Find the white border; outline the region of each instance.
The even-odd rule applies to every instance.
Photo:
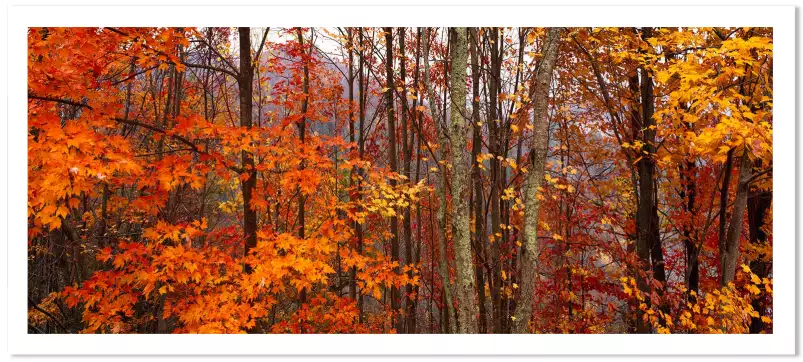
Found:
[[[794,78],[795,40],[795,9],[791,7],[652,6],[646,7],[620,6],[475,6],[453,7],[431,6],[113,6],[10,6],[8,16],[9,73],[8,94],[8,262],[9,279],[8,320],[9,353],[15,354],[148,354],[152,355],[193,354],[366,354],[423,354],[428,355],[453,354],[570,354],[577,355],[600,354],[795,354],[795,198],[795,138]],[[691,26],[774,26],[774,195],[774,292],[774,335],[391,335],[27,335],[26,269],[27,123],[26,29],[30,26],[91,26],[97,26],[401,26]]]

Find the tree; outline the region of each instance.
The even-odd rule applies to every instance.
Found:
[[[533,135],[529,160],[529,170],[526,177],[525,202],[525,209],[524,250],[522,260],[522,293],[515,316],[514,333],[527,333],[533,309],[535,284],[537,277],[538,259],[541,248],[538,240],[537,229],[540,202],[538,196],[538,190],[544,175],[544,167],[547,156],[547,150],[549,139],[549,128],[548,109],[549,87],[552,81],[552,75],[559,49],[561,28],[550,28],[547,34],[543,56],[537,71],[534,82],[531,86],[533,97]]]
[[[470,168],[465,152],[468,126],[465,103],[466,97],[467,33],[467,28],[451,28],[450,33],[451,71],[450,88],[451,98],[449,134],[450,142],[450,163],[452,167],[452,221],[451,225],[454,236],[456,259],[457,281],[459,327],[460,333],[477,333],[477,327],[475,320],[476,313],[475,286],[471,248],[469,217],[470,211],[464,191],[468,190],[468,175]]]
[[[773,317],[772,28],[647,28],[104,28],[30,28],[28,34],[28,333],[771,333]]]
[[[238,72],[239,76],[237,82],[239,89],[240,113],[240,127],[250,128],[253,126],[253,113],[252,109],[253,95],[253,67],[251,59],[251,49],[250,28],[238,27],[239,39],[240,65]],[[241,166],[245,174],[241,179],[243,198],[243,214],[244,224],[243,228],[245,240],[245,255],[257,245],[257,213],[252,204],[253,195],[257,180],[256,169],[253,154],[243,149]],[[246,265],[246,272],[250,271]]]

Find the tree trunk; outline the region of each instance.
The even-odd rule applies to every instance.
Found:
[[[413,101],[413,113],[409,115],[409,110],[407,102],[406,65],[404,28],[399,28],[400,38],[400,52],[402,56],[401,66],[402,98],[402,115],[403,131],[402,136],[404,148],[403,152],[404,174],[407,178],[408,184],[412,179],[412,157],[416,135],[416,126],[417,116],[416,105],[417,97]],[[405,327],[407,333],[416,333],[416,312],[418,295],[417,290],[412,284],[408,284],[406,288],[405,311],[406,316]],[[413,255],[411,213],[411,209],[409,205],[404,210],[404,216],[403,231],[405,247],[405,262],[410,265],[417,265],[417,257]],[[417,89],[418,81],[420,46],[420,30],[416,37],[415,65],[413,70],[415,90]],[[413,270],[409,269],[407,273],[408,278],[413,279]],[[420,164],[416,166],[416,180],[418,176]],[[408,127],[410,131],[409,141],[406,134]],[[418,226],[419,235],[421,226],[419,221]],[[417,241],[420,243],[420,236]],[[410,118],[408,126],[408,116]]]
[[[451,56],[452,61],[450,79],[451,104],[449,134],[451,143],[450,152],[450,162],[452,166],[452,230],[454,237],[454,242],[456,261],[459,327],[460,333],[477,333],[476,319],[475,284],[473,273],[473,265],[471,249],[469,209],[467,203],[467,195],[463,195],[468,188],[469,163],[466,156],[467,130],[468,122],[465,116],[466,112],[466,83],[467,43],[466,28],[450,28]]]
[[[435,233],[438,238],[438,251],[439,255],[438,268],[438,273],[442,281],[443,302],[445,311],[440,311],[444,318],[444,333],[450,333],[456,330],[455,321],[449,316],[454,315],[454,305],[452,293],[452,285],[449,273],[446,243],[447,245],[446,220],[446,198],[447,188],[445,167],[441,167],[438,176],[438,181],[436,185],[436,192],[438,196],[438,203],[437,219],[438,229]],[[430,28],[425,28],[424,35],[424,83],[428,96],[428,101],[432,118],[435,125],[440,150],[444,150],[446,139],[439,124],[440,115],[436,106],[434,92],[430,78],[429,58],[430,44]],[[441,160],[446,156],[445,152],[441,151],[440,156]]]
[[[393,28],[385,27],[386,53],[385,65],[388,90],[385,93],[386,100],[385,101],[387,116],[387,130],[389,147],[388,152],[389,163],[391,172],[398,173],[396,139],[396,128],[394,106],[394,99],[393,95],[395,91],[393,68]],[[400,308],[400,289],[395,285],[391,287],[391,307],[393,315],[393,324],[397,331],[403,331],[404,319],[397,315]],[[399,262],[399,240],[398,217],[392,216],[390,220],[391,226],[391,260]],[[396,181],[392,179],[390,182],[392,187],[396,187]],[[396,274],[400,274],[400,267],[394,270]]]
[[[359,61],[358,74],[359,112],[359,117],[358,150],[360,159],[363,159],[365,152],[365,136],[364,132],[365,128],[365,110],[366,96],[364,81],[364,66],[363,39],[363,30],[360,26],[358,35],[359,45],[358,51]],[[357,237],[357,251],[360,256],[362,254],[364,237],[361,223],[355,222],[355,230]],[[359,316],[359,322],[363,323],[363,297],[360,293],[357,297]],[[357,181],[357,197],[358,205],[361,204],[362,196],[362,182],[360,177]],[[352,269],[356,279],[356,267]]]
[[[666,282],[662,249],[659,231],[659,221],[657,209],[658,197],[658,184],[656,178],[656,138],[655,121],[653,117],[655,105],[653,90],[653,82],[651,76],[646,68],[642,68],[641,87],[642,123],[641,127],[645,151],[647,151],[638,163],[640,181],[641,187],[640,191],[639,220],[638,224],[640,237],[645,239],[650,250],[653,275],[655,279],[663,283]],[[641,37],[645,40],[651,36],[651,28],[644,28]]]
[[[408,129],[412,138],[414,135],[413,128],[409,127],[408,120],[407,86],[406,83],[406,68],[405,27],[398,28],[400,60],[399,62],[400,68],[401,106],[401,130],[402,154],[402,173],[406,178],[403,182],[409,184],[411,177],[411,151],[412,145],[408,140]],[[403,207],[402,228],[402,232],[405,258],[403,263],[407,265],[412,264],[412,236],[411,213],[410,206]],[[402,328],[405,333],[410,333],[409,328],[410,324],[414,322],[414,311],[412,308],[413,304],[411,299],[413,286],[409,283],[405,288],[404,308],[405,312],[405,316]],[[407,272],[408,277],[412,277],[412,270]]]
[[[301,107],[301,117],[297,123],[299,134],[299,139],[302,145],[304,144],[306,131],[306,116],[308,108],[309,98],[309,74],[308,59],[304,49],[304,38],[301,28],[297,28],[297,34],[299,45],[301,49],[303,69],[302,89],[303,95],[303,99]],[[299,200],[298,203],[298,214],[297,218],[298,226],[298,235],[299,239],[305,239],[305,197],[299,186],[298,193]],[[300,303],[306,303],[307,295],[307,291],[304,287],[299,294]],[[305,167],[303,160],[298,167],[303,170]],[[303,334],[303,324],[301,331]]]
[[[240,117],[240,126],[248,128],[252,127],[253,70],[251,62],[251,49],[250,28],[246,27],[238,27],[239,37],[240,68],[238,81],[239,87]],[[241,151],[241,161],[243,172],[248,173],[248,178],[241,182],[243,197],[244,223],[245,254],[248,254],[250,250],[256,246],[257,242],[257,212],[251,207],[251,202],[253,195],[253,191],[256,185],[257,178],[254,159],[252,153],[247,151]],[[252,272],[250,266],[246,266],[244,270],[248,273]]]
[[[722,271],[720,283],[721,287],[727,286],[729,282],[733,281],[735,277],[735,273],[739,256],[739,249],[741,237],[741,233],[744,222],[744,215],[747,204],[748,193],[749,189],[749,183],[752,173],[752,162],[749,158],[747,149],[746,148],[741,156],[739,175],[732,214],[729,225],[724,249],[721,258]]]
[[[691,217],[688,222],[683,227],[683,237],[686,254],[686,280],[688,288],[688,297],[691,303],[694,299],[691,294],[693,290],[695,294],[699,294],[699,268],[697,239],[694,234],[694,222]],[[694,181],[697,174],[695,161],[689,159],[685,162],[685,166],[681,163],[680,172],[683,183],[680,195],[682,199],[685,199],[685,211],[689,216],[694,215],[695,211],[696,189]]]
[[[536,286],[538,257],[540,253],[540,246],[538,240],[538,219],[540,202],[537,197],[538,191],[544,176],[544,168],[548,149],[549,131],[548,108],[549,87],[552,80],[552,74],[556,62],[560,38],[561,28],[549,28],[544,46],[543,57],[538,68],[535,78],[533,97],[534,108],[533,113],[533,134],[529,164],[529,171],[526,175],[525,185],[524,246],[521,264],[521,294],[516,313],[512,331],[519,334],[529,332],[529,324],[534,306],[534,291]]]
[[[657,203],[657,195],[658,185],[656,179],[655,157],[656,149],[655,142],[656,132],[653,118],[654,110],[653,81],[647,70],[642,67],[640,81],[635,76],[630,79],[631,90],[640,93],[641,114],[633,115],[632,130],[634,140],[640,137],[644,145],[641,154],[636,163],[638,174],[638,206],[636,216],[636,251],[645,275],[650,275],[659,282],[665,283],[665,275],[662,249],[660,239]],[[644,293],[650,296],[650,284],[644,276],[638,274],[638,287]],[[649,333],[652,327],[639,316],[637,320],[637,333]],[[642,31],[641,37],[644,41],[651,36],[651,29],[645,27]],[[652,302],[660,304],[660,300]]]
[[[476,28],[469,28],[471,64],[472,90],[472,115],[471,119],[473,132],[472,149],[471,156],[473,187],[472,197],[474,216],[474,253],[477,260],[475,267],[475,273],[477,281],[477,289],[479,312],[479,333],[487,333],[487,315],[485,303],[486,299],[485,290],[485,282],[482,259],[483,260],[482,252],[484,237],[484,224],[483,203],[482,171],[476,160],[482,150],[482,129],[480,125],[479,93],[480,71],[478,52],[478,33]]]
[[[499,94],[501,90],[501,82],[502,50],[499,28],[495,27],[490,30],[489,49],[490,53],[489,96],[489,117],[488,121],[489,137],[489,152],[493,156],[490,160],[490,193],[489,198],[491,219],[490,234],[493,241],[490,246],[491,250],[491,263],[490,288],[494,322],[493,333],[502,333],[504,323],[501,296],[502,283],[501,272],[502,266],[500,244],[498,235],[501,235],[500,223],[501,223],[500,199],[502,183],[500,175],[501,161],[496,157],[500,156],[501,140],[500,123]]]
[[[730,149],[727,153],[726,161],[724,166],[723,179],[720,189],[720,200],[719,217],[718,249],[720,260],[719,271],[720,277],[723,273],[724,267],[721,262],[725,248],[725,244],[727,229],[727,213],[731,178],[733,167],[733,156],[734,150]]]
[[[353,46],[353,33],[352,28],[347,28],[347,45],[349,62],[348,63],[348,86],[349,108],[348,114],[349,120],[349,142],[353,144],[355,141],[354,92],[354,69],[353,65],[354,59]],[[349,297],[353,300],[357,301],[356,265],[350,269],[349,278]],[[357,167],[355,166],[350,170],[349,177],[349,186],[354,186],[357,172]],[[355,197],[352,196],[350,201],[355,202]],[[358,225],[355,221],[355,226]]]

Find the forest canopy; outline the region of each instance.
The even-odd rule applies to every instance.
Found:
[[[28,333],[772,333],[772,62],[772,28],[118,28],[28,28]]]

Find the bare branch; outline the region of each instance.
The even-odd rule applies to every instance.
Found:
[[[215,71],[224,73],[229,75],[239,82],[240,80],[239,74],[226,69],[213,66],[184,62],[183,64],[187,66],[187,67],[203,69]]]
[[[258,64],[259,58],[263,50],[268,33],[270,31],[270,27],[267,27],[264,33],[258,50],[255,55],[254,59],[254,63],[252,67],[256,64]]]
[[[29,92],[28,97],[30,99],[55,102],[70,105],[87,108],[93,110],[91,106],[83,103],[79,103],[68,99],[57,98],[44,96],[39,96]]]

